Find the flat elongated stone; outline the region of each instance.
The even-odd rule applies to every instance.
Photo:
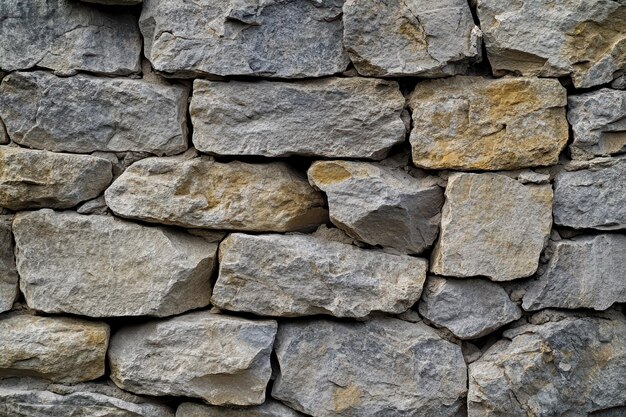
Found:
[[[298,316],[318,314],[328,314],[340,317],[364,317],[374,311],[397,313],[406,312],[420,297],[428,263],[423,259],[363,249],[306,235],[258,235],[232,234],[220,244],[220,265],[219,276],[214,288],[212,304],[224,309],[273,316]]]
[[[152,222],[199,228],[254,231],[289,231],[309,229],[327,221],[327,212],[322,195],[314,190],[300,173],[283,163],[250,164],[241,162],[219,163],[207,157],[191,158],[147,158],[132,165],[106,190],[105,199],[111,210],[120,216]]]
[[[4,315],[0,320],[0,378],[25,375],[39,377],[58,382],[72,383],[96,379],[103,375],[105,370],[105,356],[109,339],[109,328],[106,324],[75,319],[40,317],[29,315]]]
[[[13,73],[4,78],[0,87],[0,114],[13,141],[32,148],[79,153],[89,153],[95,151],[112,151],[117,152],[130,151],[147,152],[159,155],[180,153],[187,149],[186,126],[187,90],[180,86],[168,86],[135,79],[117,78],[100,78],[87,75],[78,75],[67,78],[61,78],[45,72]]]
[[[360,323],[344,323],[320,320],[305,322],[281,323],[276,342],[276,351],[280,370],[271,395],[297,410],[319,417],[352,416],[368,417],[372,416],[425,417],[453,416],[463,405],[466,392],[466,369],[460,347],[442,339],[429,327],[392,318],[386,318]]]
[[[351,236],[369,244],[393,248],[406,253],[416,254],[431,246],[436,238],[439,230],[440,214],[443,203],[443,190],[435,184],[419,180],[403,171],[369,163],[342,161],[316,161],[308,171],[309,182],[327,194],[331,221]]]
[[[108,216],[82,215],[71,212],[58,213],[45,209],[35,212],[18,214],[13,224],[17,250],[17,266],[20,276],[20,287],[30,308],[51,313],[63,312],[95,317],[148,315],[155,316],[167,316],[208,305],[211,294],[210,279],[217,247],[201,238],[178,230],[140,225]]]
[[[211,405],[253,405],[264,403],[266,386],[271,375],[270,356],[277,328],[276,321],[260,320],[254,321],[205,312],[196,312],[161,321],[155,321],[141,325],[123,328],[112,337],[109,352],[112,380],[122,389],[140,394],[155,395],[170,395],[202,398]]]
[[[410,137],[413,161],[417,166],[432,169],[508,170],[557,164],[560,153],[568,141],[568,126],[565,113],[566,91],[556,79],[518,78],[489,79],[482,77],[457,77],[418,83],[409,100],[409,105],[412,110],[413,126]]]
[[[15,300],[18,295],[18,276],[15,263],[14,254],[14,247],[11,226],[13,220],[12,216],[0,216],[0,313],[11,309]]]
[[[548,185],[524,185],[504,175],[486,173],[482,174],[457,173],[450,176],[445,194],[446,200],[443,207],[440,237],[433,251],[431,262],[431,272],[440,275],[458,277],[485,276],[494,281],[506,281],[531,275],[537,270],[540,254],[550,233],[552,222],[552,188]]]
[[[176,417],[303,417],[301,414],[278,402],[269,400],[260,406],[229,408],[203,405],[194,403],[184,403],[179,406],[176,413]]]
[[[134,17],[131,13],[110,12],[70,0],[30,0],[26,2],[6,1],[0,2],[0,18],[3,23],[0,27],[0,69],[11,71],[34,68],[47,68],[64,73],[72,73],[78,70],[100,73],[123,75],[140,71],[141,36]]]

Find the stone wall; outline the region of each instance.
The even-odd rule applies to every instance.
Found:
[[[626,3],[622,0],[403,0],[1,0],[0,13],[0,417],[533,417],[626,417]]]

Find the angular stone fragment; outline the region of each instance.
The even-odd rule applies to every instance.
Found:
[[[109,352],[112,380],[121,388],[138,394],[183,396],[202,398],[211,405],[253,405],[264,403],[266,386],[271,376],[270,356],[277,328],[276,321],[260,320],[254,321],[205,312],[196,312],[161,321],[155,321],[140,325],[123,328],[112,337]]]
[[[343,5],[344,45],[359,74],[369,76],[398,76],[407,75],[440,76],[460,73],[466,70],[469,63],[479,59],[481,32],[474,24],[468,3],[463,0],[447,0],[436,2],[424,0],[412,0],[388,3],[375,0],[347,0]]]
[[[281,324],[276,342],[276,352],[280,369],[271,394],[296,410],[319,417],[357,416],[362,417],[384,416],[431,417],[454,416],[464,405],[464,397],[466,393],[466,369],[460,347],[442,339],[430,328],[420,323],[416,324],[392,318],[383,318],[361,323],[336,322],[321,320]]]
[[[524,185],[504,175],[486,173],[482,174],[456,173],[450,176],[446,190],[446,201],[443,207],[440,237],[433,251],[431,262],[431,272],[440,275],[458,277],[485,276],[494,281],[507,281],[532,275],[537,269],[540,254],[549,236],[552,223],[552,188],[548,185]]]
[[[89,153],[95,151],[110,151],[117,152],[130,151],[147,152],[159,155],[180,153],[187,149],[186,129],[187,91],[184,87],[163,85],[136,79],[118,78],[101,78],[88,75],[78,75],[67,78],[61,78],[45,72],[36,71],[27,73],[13,73],[4,78],[0,87],[0,114],[13,141],[32,148],[79,153]]]
[[[468,405],[470,417],[498,417],[557,416],[610,416],[611,414],[593,413],[600,410],[626,405],[626,323],[623,319],[608,320],[604,318],[584,317],[580,318],[570,317],[557,322],[550,322],[539,325],[526,325],[504,332],[505,338],[494,345],[477,361],[469,365],[469,382]]]
[[[18,295],[18,276],[15,263],[13,238],[11,230],[12,216],[0,216],[0,312],[9,311],[12,307],[14,302]]]
[[[303,415],[278,402],[269,400],[260,406],[229,408],[203,405],[194,403],[184,403],[179,406],[176,413],[176,417],[302,417]]]
[[[406,311],[420,298],[428,263],[423,259],[363,249],[306,235],[258,235],[232,234],[220,244],[220,267],[219,276],[214,288],[212,303],[221,309],[250,312],[261,315],[294,317],[306,315],[325,314],[341,317],[363,317],[375,311],[382,311],[396,314]]]
[[[45,209],[35,212],[18,214],[13,224],[17,250],[17,266],[20,276],[20,287],[30,308],[51,313],[63,312],[94,317],[147,315],[162,316],[178,314],[191,309],[208,305],[211,294],[210,279],[217,247],[201,238],[178,230],[140,225],[109,216],[83,215],[71,212],[60,213]]]
[[[327,221],[327,212],[322,195],[314,190],[300,173],[283,163],[252,164],[239,162],[219,163],[208,157],[194,158],[147,158],[132,165],[106,190],[105,199],[112,211],[121,216],[145,221],[199,228],[253,231],[289,231],[309,229]]]
[[[440,277],[432,276],[429,277],[419,304],[419,311],[421,315],[438,327],[445,327],[460,339],[472,339],[484,336],[504,325],[520,318],[521,310],[516,304],[512,302],[504,289],[495,283],[480,279],[448,279]]]
[[[406,253],[416,254],[431,246],[436,238],[439,230],[440,213],[443,202],[443,190],[432,182],[420,181],[403,171],[369,163],[342,161],[319,161],[313,163],[308,172],[309,181],[312,185],[325,192],[328,198],[331,222],[351,236],[369,244],[393,248]]]
[[[25,375],[39,377],[57,382],[72,383],[96,379],[103,375],[105,370],[105,356],[109,339],[109,328],[106,324],[75,319],[63,318],[54,318],[12,314],[0,317],[0,374],[0,378]]]
[[[297,155],[349,158],[383,159],[393,145],[405,141],[405,126],[401,117],[405,101],[396,82],[361,78],[328,78],[298,82],[214,82],[196,79],[190,107],[194,144],[200,151],[221,155],[259,155],[271,157]]]
[[[99,9],[71,0],[30,0],[25,2],[11,1],[0,2],[0,69],[11,71],[34,68],[47,68],[70,75],[78,70],[99,73],[126,75],[140,70],[141,37],[134,16],[129,13]]]
[[[482,77],[457,77],[418,83],[409,100],[409,105],[412,110],[413,126],[410,137],[413,161],[417,166],[432,169],[489,170],[510,170],[530,167],[557,164],[559,154],[568,141],[568,125],[565,111],[566,101],[566,91],[556,79],[518,78],[489,79]]]
[[[478,17],[481,23],[489,61],[495,74],[513,73],[528,76],[555,77],[571,75],[575,86],[580,89],[610,82],[620,74],[626,64],[626,32],[623,25],[626,20],[626,5],[622,1],[580,0],[566,0],[556,3],[551,0],[521,0],[513,4],[497,0],[478,0]]]

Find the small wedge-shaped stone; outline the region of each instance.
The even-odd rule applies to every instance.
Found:
[[[311,187],[304,176],[284,163],[249,164],[240,162],[218,163],[207,157],[194,158],[148,158],[131,165],[105,192],[106,204],[118,215],[139,220],[190,227],[214,229],[254,231],[290,231],[311,229],[327,221],[328,215],[322,195]]]
[[[87,3],[101,4],[108,5],[118,5],[127,6],[132,5],[141,4],[143,0],[80,0]]]
[[[538,268],[539,257],[550,233],[552,222],[552,188],[548,185],[524,185],[504,175],[487,173],[481,174],[457,173],[450,176],[445,194],[446,200],[443,207],[440,237],[433,251],[430,271],[439,275],[458,277],[485,276],[494,281],[507,281],[532,275]]]
[[[271,376],[270,356],[277,329],[277,322],[268,320],[249,320],[204,312],[196,312],[161,321],[155,321],[137,326],[123,328],[112,337],[109,352],[112,380],[121,388],[138,394],[183,396],[202,398],[211,405],[253,405],[264,403],[266,386]]]
[[[523,306],[524,310],[537,310],[550,307],[557,308],[592,308],[596,310],[604,310],[617,302],[626,302],[626,236],[617,234],[602,234],[593,236],[579,236],[571,240],[556,241],[554,252],[545,271],[534,284],[529,287],[524,297]]]
[[[24,2],[18,1],[0,1],[0,8],[0,69],[11,71],[34,68],[47,68],[67,74],[71,74],[77,70],[111,74],[127,74],[140,71],[141,38],[135,18],[132,14],[115,11],[110,12],[71,0],[29,0]]]
[[[429,327],[392,318],[384,318],[361,323],[345,323],[321,320],[281,324],[276,341],[276,351],[280,372],[273,387],[272,396],[284,402],[292,408],[317,417],[357,416],[362,417],[388,416],[417,417],[453,417],[463,405],[466,392],[466,368],[460,347],[442,339]]]
[[[13,210],[20,210],[47,207],[52,208],[70,208],[83,201],[95,198],[102,193],[112,180],[112,165],[110,161],[101,158],[85,155],[63,154],[5,146],[0,146],[0,206]]]
[[[409,100],[409,105],[412,110],[413,127],[410,137],[413,161],[417,166],[432,169],[487,170],[508,170],[557,164],[560,153],[568,141],[568,126],[565,109],[567,103],[566,91],[556,79],[514,78],[492,79],[481,77],[457,77],[418,83]]]
[[[20,287],[30,308],[51,313],[63,312],[94,317],[147,315],[154,316],[173,315],[209,304],[211,293],[210,279],[217,246],[199,237],[174,229],[144,226],[109,216],[83,215],[72,212],[60,212],[44,209],[36,212],[18,214],[13,224],[17,250],[17,266],[20,277]]]
[[[398,76],[407,75],[440,76],[459,73],[465,71],[470,63],[479,58],[481,32],[474,24],[468,3],[463,0],[446,0],[435,2],[424,0],[415,0],[384,2],[377,0],[347,0],[343,5],[344,45],[358,72],[363,75],[372,76]]]
[[[295,155],[379,159],[384,158],[392,146],[403,141],[405,137],[405,126],[401,117],[405,101],[396,82],[392,81],[358,78],[329,78],[298,82],[215,82],[200,80],[195,81],[190,113],[194,128],[193,137],[196,148],[204,152],[221,155],[259,155],[273,157]]]
[[[0,378],[25,375],[39,377],[57,382],[72,383],[96,379],[103,375],[105,370],[105,358],[109,337],[109,328],[107,324],[75,319],[41,317],[23,314],[19,315],[11,314],[0,317],[0,374]]]
[[[89,153],[95,151],[134,151],[165,155],[180,153],[187,149],[186,113],[187,109],[187,90],[180,86],[169,86],[136,79],[118,78],[103,78],[86,75],[78,75],[67,78],[61,78],[49,73],[36,71],[27,73],[12,73],[4,78],[0,87],[0,114],[13,141],[32,148],[79,153]]]
[[[303,417],[303,415],[276,401],[267,400],[264,404],[258,406],[230,408],[213,406],[209,406],[193,403],[184,403],[179,406],[176,413],[176,417]]]
[[[12,216],[0,216],[0,313],[11,309],[15,300],[18,295],[18,276],[15,263],[13,238],[11,228],[12,220]]]
[[[232,234],[220,244],[219,276],[214,288],[212,303],[220,308],[271,316],[298,316],[320,314],[327,314],[339,317],[364,317],[374,311],[401,313],[410,308],[419,298],[426,275],[427,262],[423,259],[385,253],[381,251],[361,249],[354,246],[306,235],[258,235]]]
[[[369,244],[393,248],[405,253],[418,254],[433,244],[439,231],[440,214],[443,203],[443,191],[439,186],[419,180],[400,170],[369,163],[342,161],[319,161],[312,164],[308,172],[309,182],[327,194],[331,221],[351,236]]]

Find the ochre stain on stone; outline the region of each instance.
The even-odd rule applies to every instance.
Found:
[[[311,169],[311,174],[316,182],[325,185],[327,185],[343,181],[351,177],[351,173],[339,164],[335,163],[325,163],[321,164],[315,164]]]
[[[359,387],[353,383],[351,383],[345,387],[336,387],[333,393],[333,406],[335,412],[342,412],[348,409],[358,405],[361,403],[361,391]]]

